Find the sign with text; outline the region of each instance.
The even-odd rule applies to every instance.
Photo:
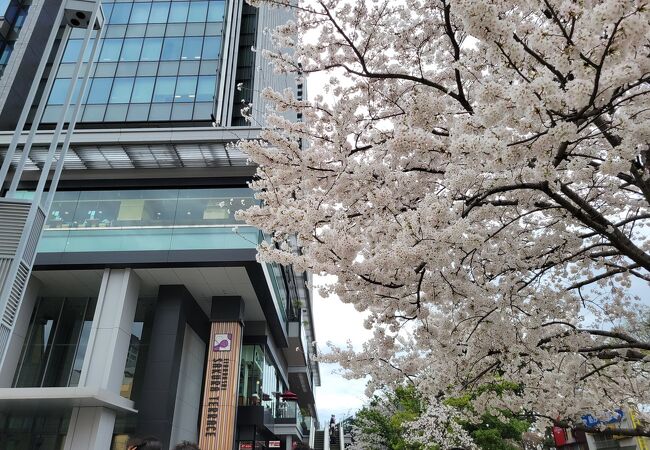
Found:
[[[271,448],[281,448],[281,441],[277,441],[278,440],[274,441],[269,441],[268,443],[268,447]]]
[[[237,406],[237,397],[239,364],[241,349],[241,339],[242,327],[239,322],[212,322],[210,342],[211,346],[207,361],[203,400],[201,411],[201,421],[199,447],[204,450],[231,450],[233,447]]]

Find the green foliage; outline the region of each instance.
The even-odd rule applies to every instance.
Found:
[[[363,434],[378,437],[389,450],[426,450],[435,449],[435,446],[424,446],[407,443],[404,437],[408,423],[418,418],[426,407],[425,401],[412,386],[398,388],[391,392],[386,392],[380,396],[375,396],[368,406],[360,410],[356,415],[354,423]],[[522,435],[530,426],[529,422],[515,417],[507,411],[502,411],[500,415],[483,414],[477,423],[461,422],[461,426],[469,432],[477,446],[483,450],[514,450],[521,447],[516,444],[521,443]],[[514,383],[503,381],[497,381],[482,386],[473,393],[468,393],[458,397],[450,398],[445,401],[446,405],[469,412],[474,411],[472,401],[474,397],[488,390],[499,395],[507,391],[517,391],[521,388]]]
[[[407,443],[404,438],[405,430],[405,424],[419,417],[423,410],[422,401],[413,387],[399,387],[393,392],[385,393],[383,397],[375,396],[368,407],[365,407],[358,411],[353,424],[360,428],[363,434],[372,435],[380,438],[387,447],[392,450],[425,450],[424,446]]]

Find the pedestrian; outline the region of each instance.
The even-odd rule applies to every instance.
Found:
[[[177,444],[174,448],[174,450],[200,450],[200,449],[197,444],[187,441],[182,441],[181,443]]]
[[[336,422],[335,415],[333,414],[330,419],[329,428],[330,442],[335,443],[336,443]]]
[[[151,436],[142,438],[138,437],[133,437],[128,440],[126,446],[126,450],[162,450],[162,443],[158,438]]]

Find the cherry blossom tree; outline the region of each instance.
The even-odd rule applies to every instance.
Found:
[[[296,19],[273,32],[280,50],[265,52],[280,71],[301,78],[314,73],[328,74],[322,94],[313,101],[297,98],[292,91],[262,93],[274,105],[261,140],[240,143],[260,169],[254,185],[264,205],[247,210],[242,217],[273,237],[259,249],[261,257],[310,271],[337,275],[337,283],[323,290],[369,313],[366,325],[375,333],[360,351],[340,347],[331,353],[351,377],[370,375],[369,391],[407,381],[436,402],[462,394],[472,395],[475,414],[506,410],[543,424],[573,421],[586,412],[603,413],[628,404],[650,404],[650,342],[633,332],[641,317],[640,308],[649,303],[650,261],[650,3],[644,0],[319,0],[297,3],[287,0],[256,0],[256,5],[293,7]],[[485,388],[505,381],[516,388],[505,391]],[[650,429],[623,429],[616,434],[650,434]],[[287,118],[291,110],[299,115],[298,123]]]

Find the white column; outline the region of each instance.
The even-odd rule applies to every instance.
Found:
[[[130,269],[105,269],[100,290],[85,358],[80,378],[79,386],[96,387],[118,394],[123,378],[139,290],[140,278]]]
[[[288,435],[286,436],[285,437],[285,444],[284,446],[285,450],[292,450],[293,446],[293,441],[292,436]]]
[[[29,325],[38,294],[41,287],[41,282],[32,276],[29,281],[14,324],[14,328],[9,338],[6,357],[0,368],[0,388],[8,388],[12,387],[13,380],[17,369],[19,366],[21,354],[26,337],[29,330]]]
[[[74,407],[71,414],[69,427],[64,446],[64,450],[107,450],[110,446],[115,420],[115,412],[106,408],[98,407]]]
[[[140,281],[137,275],[130,269],[106,269],[103,276],[83,367],[80,378],[79,386],[100,388],[119,395],[125,367],[139,290]],[[104,450],[109,448],[115,421],[115,412],[104,407],[74,407],[65,443],[64,450]]]

